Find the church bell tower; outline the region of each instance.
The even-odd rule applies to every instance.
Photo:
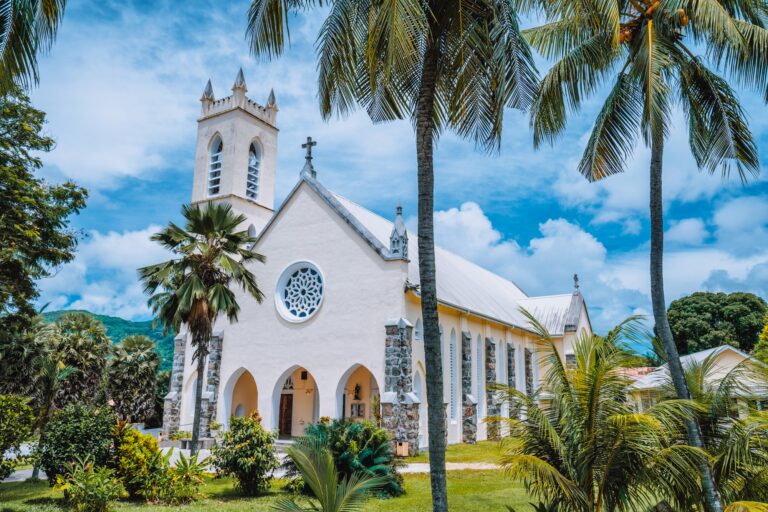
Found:
[[[259,233],[273,215],[276,165],[277,137],[276,117],[278,109],[273,91],[269,93],[266,105],[262,106],[246,96],[247,88],[241,68],[233,85],[231,95],[221,99],[215,99],[210,79],[207,84],[201,98],[202,109],[198,124],[192,204],[203,204],[209,201],[230,203],[236,212],[244,214],[249,218],[245,227],[253,226],[250,231]]]

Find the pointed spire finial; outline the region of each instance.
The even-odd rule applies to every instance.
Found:
[[[580,286],[579,283],[579,279],[578,274],[575,273],[573,276],[574,288],[577,292],[578,291]]]
[[[271,89],[268,98],[267,102],[267,106],[268,108],[272,107],[276,107],[276,99],[275,94],[273,89]]]
[[[396,209],[396,215],[392,232],[390,236],[390,251],[391,255],[400,259],[407,260],[408,258],[408,239],[407,230],[402,216],[403,210],[401,203],[398,201]]]
[[[233,86],[232,88],[233,90],[238,89],[242,89],[247,92],[247,87],[245,81],[243,71],[241,66],[240,68]]]
[[[307,142],[301,145],[302,148],[306,149],[305,159],[305,163],[302,170],[302,174],[309,174],[312,178],[316,178],[316,172],[313,166],[312,161],[312,147],[316,146],[317,142],[313,140],[311,136],[307,136]]]
[[[214,94],[213,92],[211,80],[209,79],[204,89],[203,94],[201,98],[201,101],[206,100],[214,101]]]
[[[400,201],[398,199],[398,202],[396,208],[396,216],[402,216],[403,209]]]

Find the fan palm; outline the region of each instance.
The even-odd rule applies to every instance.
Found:
[[[144,420],[154,412],[155,405],[157,380],[156,375],[160,361],[153,341],[144,335],[132,335],[124,338],[119,344],[114,347],[113,354],[107,369],[107,396],[114,401],[115,411],[121,420],[132,422]]]
[[[768,413],[749,409],[743,405],[766,395],[765,374],[747,360],[724,374],[715,353],[700,361],[693,360],[684,367],[686,380],[693,398],[701,407],[697,413],[705,448],[712,458],[714,475],[726,503],[748,500],[768,501]],[[662,392],[662,398],[669,399],[675,397],[675,389],[668,377]]]
[[[548,23],[525,32],[529,42],[546,57],[557,61],[542,80],[533,108],[531,121],[535,145],[554,140],[565,128],[568,114],[579,109],[582,101],[610,82],[611,88],[599,113],[579,166],[579,171],[591,182],[623,171],[636,143],[637,134],[642,132],[645,144],[650,147],[650,209],[651,231],[650,257],[651,295],[657,333],[662,343],[679,398],[687,398],[689,394],[667,318],[663,284],[663,238],[662,157],[674,105],[681,106],[687,118],[690,148],[699,167],[711,173],[720,171],[726,176],[734,168],[742,179],[760,170],[756,146],[735,93],[726,80],[712,70],[718,68],[745,85],[758,89],[768,99],[768,4],[763,0],[591,0],[580,2],[564,0],[542,0],[542,11]],[[708,511],[722,511],[709,467],[700,467]],[[687,426],[691,445],[702,447],[701,437],[695,422]],[[705,49],[706,55],[697,55],[697,49]]]
[[[387,484],[389,477],[374,477],[365,473],[355,473],[344,479],[340,479],[332,456],[330,451],[323,442],[316,438],[300,438],[291,446],[284,448],[287,454],[299,470],[306,485],[311,491],[315,498],[308,509],[303,508],[293,500],[287,499],[280,499],[271,507],[275,510],[286,512],[298,512],[304,510],[309,510],[323,512],[351,512],[361,510],[363,504],[372,492]]]
[[[554,342],[545,328],[526,312],[532,328],[542,339],[543,366],[547,368],[540,394],[532,397],[511,387],[499,386],[501,396],[513,409],[525,411],[521,418],[493,418],[507,423],[510,435],[502,441],[501,465],[509,475],[525,484],[530,494],[540,500],[539,509],[561,512],[635,511],[655,506],[660,498],[670,499],[682,511],[686,497],[697,495],[699,486],[696,476],[696,463],[705,455],[700,450],[676,443],[684,431],[685,420],[694,414],[693,403],[685,400],[673,400],[659,404],[642,413],[637,413],[626,397],[632,382],[621,372],[629,354],[621,340],[637,328],[638,318],[630,318],[606,336],[582,335],[573,344],[575,362],[565,365]]]
[[[266,257],[251,250],[256,239],[238,228],[247,220],[244,215],[233,212],[229,204],[208,203],[204,208],[199,205],[186,205],[181,209],[186,222],[185,229],[172,223],[151,238],[173,253],[175,257],[167,261],[139,269],[139,274],[150,297],[149,304],[158,321],[163,325],[166,332],[179,332],[182,324],[186,325],[191,335],[191,342],[194,349],[193,358],[197,364],[196,395],[191,446],[192,453],[196,451],[200,433],[200,426],[203,377],[205,373],[205,363],[215,321],[222,314],[231,322],[236,322],[240,308],[232,285],[239,286],[260,304],[264,297],[253,274],[247,267],[251,262],[264,262]]]
[[[443,411],[442,362],[437,307],[433,217],[434,189],[433,145],[442,130],[450,129],[488,150],[499,149],[505,107],[525,109],[531,104],[535,90],[536,73],[531,54],[519,30],[515,2],[508,0],[402,0],[398,1],[342,0],[252,0],[247,31],[253,54],[271,57],[281,54],[288,38],[289,13],[317,5],[330,4],[330,11],[317,39],[320,110],[326,119],[335,114],[346,115],[358,105],[363,107],[374,122],[410,118],[415,128],[418,181],[418,250],[421,304],[425,351],[430,467],[433,507],[437,511],[447,510],[447,496],[445,484],[445,421]]]
[[[0,92],[8,91],[15,83],[27,86],[38,81],[37,57],[39,53],[49,50],[54,40],[65,9],[66,0],[0,0]]]

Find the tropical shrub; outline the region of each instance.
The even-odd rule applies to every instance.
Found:
[[[141,495],[141,491],[146,487],[151,474],[158,471],[163,471],[164,467],[159,464],[161,451],[157,442],[150,434],[143,434],[130,427],[125,423],[120,423],[115,428],[115,464],[116,474],[121,480],[129,495],[133,497]]]
[[[240,491],[249,496],[261,494],[269,489],[272,473],[279,465],[275,450],[275,435],[264,429],[259,420],[249,417],[232,418],[229,430],[224,433],[213,449],[213,461],[220,474],[234,476],[237,481],[237,486]]]
[[[106,466],[112,460],[113,428],[116,423],[114,414],[110,408],[91,407],[79,404],[70,404],[64,409],[53,414],[47,426],[45,438],[38,447],[36,455],[39,465],[46,473],[50,482],[55,482],[57,476],[67,474],[73,461],[89,459],[97,466]]]
[[[162,496],[165,503],[172,504],[182,504],[189,503],[201,497],[200,488],[207,475],[206,470],[210,462],[209,458],[198,459],[200,454],[196,453],[186,458],[183,453],[179,453],[179,458],[173,467],[167,470],[167,475],[170,477]]]
[[[385,430],[376,426],[372,421],[353,421],[342,418],[310,425],[305,429],[305,437],[325,445],[331,454],[340,478],[349,479],[355,474],[361,474],[373,477],[384,477],[386,484],[376,489],[379,496],[397,496],[404,493],[403,480],[397,469],[398,464],[393,449],[390,434]],[[298,474],[295,466],[289,460],[286,465],[289,476]]]
[[[69,507],[77,512],[105,512],[109,510],[111,504],[125,494],[122,484],[112,473],[111,469],[104,467],[99,467],[93,464],[93,459],[89,457],[82,459],[78,457],[72,464],[66,476],[59,475],[56,479],[56,488],[64,492],[65,499]]]
[[[508,426],[508,437],[503,438],[501,464],[509,476],[524,483],[529,493],[540,502],[538,509],[562,512],[579,512],[589,510],[647,510],[666,499],[677,510],[690,510],[694,500],[701,496],[697,464],[704,461],[702,452],[679,443],[684,437],[684,423],[694,417],[695,403],[677,399],[660,403],[641,413],[636,412],[627,397],[632,384],[622,371],[626,350],[621,341],[638,329],[638,318],[629,319],[606,336],[582,335],[574,343],[574,362],[566,366],[546,329],[531,316],[527,315],[532,328],[543,340],[542,356],[546,371],[541,392],[549,398],[541,401],[541,396],[530,396],[511,387],[499,386],[501,398],[515,410],[526,410],[522,417],[500,418]]]
[[[156,351],[155,343],[148,337],[141,335],[126,336],[118,345],[113,347],[112,356],[107,367],[106,394],[113,401],[116,413],[120,419],[131,422],[143,421],[151,416],[155,410],[157,379],[156,375],[160,362],[159,356]]]
[[[286,512],[295,512],[303,510],[321,512],[340,512],[361,510],[363,504],[372,492],[376,491],[388,483],[389,477],[376,477],[366,473],[355,472],[348,478],[343,478],[338,472],[332,455],[326,444],[315,437],[305,437],[297,440],[294,445],[286,448],[287,453],[314,499],[307,508],[303,508],[296,500],[287,498],[280,499],[273,505],[273,509]]]
[[[0,480],[7,478],[13,471],[20,455],[20,445],[31,433],[34,421],[34,416],[32,410],[27,404],[27,399],[20,396],[9,395],[0,397]]]

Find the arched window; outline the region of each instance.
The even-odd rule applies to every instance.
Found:
[[[246,190],[246,196],[248,199],[255,200],[258,198],[259,186],[259,177],[260,169],[261,151],[258,144],[252,143],[249,148],[248,167]]]
[[[414,339],[417,341],[423,341],[423,325],[421,319],[422,318],[419,318],[416,323],[414,331]]]
[[[220,190],[223,144],[220,137],[216,136],[211,146],[208,181],[208,195],[215,195],[219,194]]]
[[[450,337],[449,358],[450,370],[449,374],[450,378],[450,414],[451,420],[457,420],[458,403],[456,377],[457,355],[457,337],[455,329],[452,329]]]

